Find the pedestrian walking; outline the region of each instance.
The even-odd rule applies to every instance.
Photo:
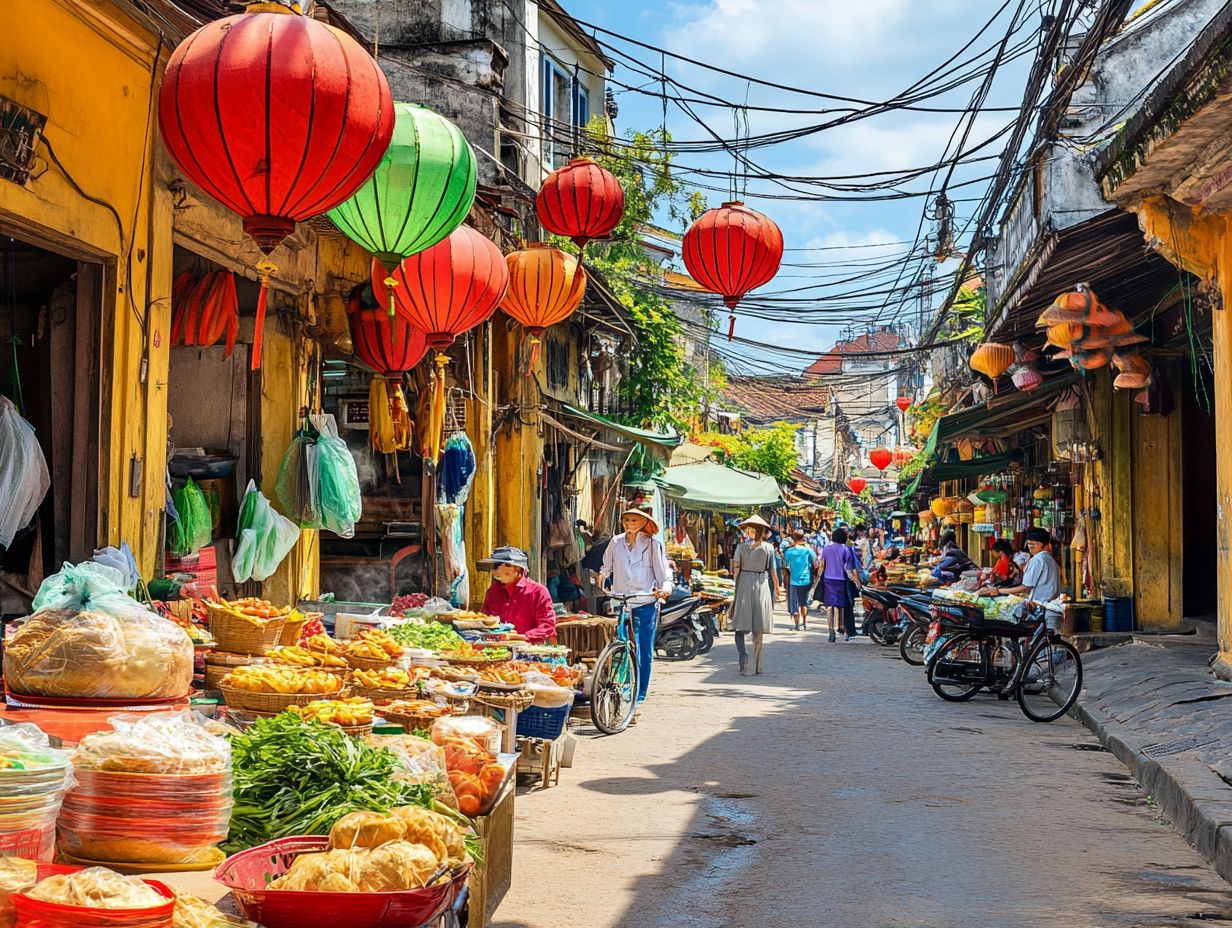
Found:
[[[632,614],[639,667],[637,703],[644,702],[649,685],[654,649],[654,641],[660,604],[674,588],[674,579],[668,566],[664,545],[657,537],[659,526],[648,512],[633,507],[621,514],[623,533],[612,539],[605,550],[600,576],[604,582],[610,577],[612,594],[634,597],[626,603]]]
[[[828,608],[829,642],[836,642],[836,626],[845,618],[844,613],[852,598],[849,588],[849,582],[860,588],[860,582],[856,554],[848,544],[848,536],[845,528],[839,527],[831,534],[831,542],[823,549],[819,569],[821,575],[814,593],[814,599]]]
[[[788,605],[795,629],[807,628],[809,594],[812,588],[817,559],[811,547],[807,544],[803,531],[797,529],[792,535],[792,543],[783,554],[784,563],[788,576]]]
[[[737,548],[733,558],[735,592],[730,615],[739,655],[739,670],[742,675],[747,674],[749,659],[745,638],[752,633],[754,650],[754,673],[762,673],[762,652],[764,635],[772,631],[774,604],[779,594],[779,584],[774,572],[774,554],[772,546],[766,540],[771,526],[758,516],[752,516],[740,524],[748,539]]]

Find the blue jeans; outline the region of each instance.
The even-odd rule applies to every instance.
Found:
[[[644,701],[649,687],[654,649],[654,641],[659,610],[659,602],[654,602],[632,608],[632,616],[639,675],[638,683],[637,702],[640,703]]]

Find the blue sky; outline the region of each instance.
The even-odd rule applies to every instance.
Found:
[[[566,0],[566,9],[577,18],[655,46],[765,80],[824,93],[876,101],[900,93],[960,49],[1000,7],[1000,2],[965,0],[775,0],[697,0],[693,2]],[[812,285],[780,308],[790,321],[742,320],[736,332],[762,341],[819,351],[829,346],[844,326],[894,316],[882,308],[885,295],[842,296],[855,289],[879,290],[894,283],[907,244],[915,239],[925,199],[859,203],[761,199],[758,194],[784,191],[770,182],[750,180],[746,202],[774,218],[783,230],[789,252],[781,276],[763,289],[763,294]],[[898,111],[875,116],[751,153],[757,164],[775,173],[812,177],[903,170],[940,161],[960,114]],[[832,108],[843,104],[748,83],[667,58],[667,75],[699,91],[731,101],[791,110]],[[1021,57],[1004,65],[994,81],[986,107],[1017,107],[1040,28],[1036,2],[1026,4],[1032,10],[1011,42],[1025,42]],[[618,132],[661,125],[661,100],[617,88]],[[749,112],[751,135],[815,125],[835,114]],[[985,112],[976,119],[968,145],[983,141],[1016,117],[1014,112]],[[706,130],[672,105],[667,122],[676,140],[705,140]],[[698,115],[725,139],[734,135],[731,109],[693,106]],[[730,171],[731,155],[690,153],[677,156],[682,166]],[[974,80],[919,105],[962,109],[979,82]],[[954,188],[958,225],[973,211],[984,184]],[[1009,3],[1006,11],[972,47],[972,51],[994,45],[1005,33],[1018,3]],[[657,73],[660,55],[599,35]],[[658,92],[658,83],[618,64],[614,80]],[[992,173],[995,160],[957,168],[954,185]],[[864,273],[879,263],[890,266],[863,282],[837,282]],[[929,174],[904,185],[904,189],[927,190],[934,184]],[[762,360],[790,368],[798,359],[765,354]],[[1003,146],[995,141],[980,154],[999,155]],[[711,206],[726,198],[722,192],[706,192]],[[829,295],[829,303],[797,298]]]

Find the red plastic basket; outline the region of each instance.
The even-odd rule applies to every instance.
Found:
[[[10,898],[16,913],[16,928],[172,928],[176,896],[165,884],[152,880],[143,880],[168,901],[160,906],[138,909],[100,909],[54,904],[31,898],[23,894],[13,894]],[[41,880],[51,875],[77,872],[83,868],[69,866],[39,865],[37,877]]]
[[[268,883],[288,870],[295,858],[301,854],[327,850],[328,838],[324,836],[292,836],[263,844],[229,857],[215,872],[214,879],[229,888],[243,915],[267,928],[419,928],[432,922],[447,909],[466,882],[470,865],[450,882],[418,890],[378,893],[345,893],[269,890]]]

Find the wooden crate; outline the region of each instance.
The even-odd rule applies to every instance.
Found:
[[[496,910],[511,886],[515,789],[516,777],[509,777],[488,814],[474,818],[476,830],[483,843],[483,862],[472,871],[469,881],[468,914],[468,928],[486,928],[490,923]]]
[[[559,622],[556,626],[556,638],[558,643],[571,649],[571,661],[575,662],[589,658],[596,658],[602,649],[616,637],[616,619],[612,617],[590,617],[590,618]]]

